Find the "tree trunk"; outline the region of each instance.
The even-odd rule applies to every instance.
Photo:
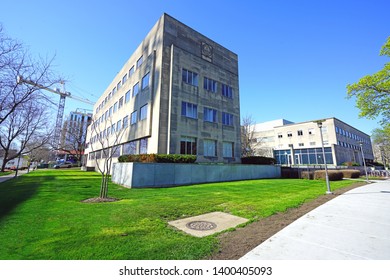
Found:
[[[102,178],[100,192],[100,198],[107,198],[108,194],[108,174],[102,174]]]

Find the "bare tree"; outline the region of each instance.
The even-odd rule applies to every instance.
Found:
[[[89,155],[91,159],[95,161],[95,165],[98,169],[102,177],[99,198],[103,200],[108,199],[108,185],[111,172],[112,162],[113,157],[119,156],[120,150],[120,143],[126,129],[128,120],[122,120],[127,122],[123,124],[121,119],[115,124],[110,116],[109,118],[104,121],[100,119],[93,119],[91,124],[89,127],[90,132],[89,135],[89,145],[91,152]]]
[[[38,148],[32,149],[33,148],[37,146],[37,144],[32,142],[30,142],[27,146],[27,148],[26,149],[31,151],[29,154],[31,162],[46,162],[50,161],[52,152],[51,146],[48,144],[42,146]]]
[[[255,123],[251,115],[247,115],[242,119],[241,130],[241,139],[242,153],[242,157],[254,156],[255,154],[255,148],[256,144],[255,131],[254,132],[255,127]]]
[[[53,59],[32,59],[27,51],[21,43],[7,36],[0,24],[0,146],[6,156],[2,168],[3,170],[7,161],[12,160],[13,156],[8,156],[11,147],[18,147],[17,157],[22,153],[26,153],[40,147],[46,143],[48,139],[47,130],[52,127],[48,120],[52,119],[47,115],[52,101],[46,95],[42,93],[38,87],[25,84],[18,84],[18,76],[22,76],[29,80],[33,80],[40,84],[44,84],[49,87],[57,83],[60,79],[55,78],[51,70],[51,66]]]
[[[33,150],[41,147],[49,141],[49,137],[51,133],[48,129],[50,126],[48,113],[45,105],[40,103],[39,100],[29,101],[21,104],[4,120],[0,127],[0,147],[2,148],[4,155],[3,163],[0,170],[3,171],[7,163],[11,160],[18,157],[23,153],[29,153]],[[16,153],[10,153],[10,151],[13,146],[18,148]],[[21,143],[18,145],[14,143]]]
[[[59,78],[53,78],[53,74],[51,70],[51,65],[54,58],[45,60],[41,59],[37,60],[33,60],[25,49],[22,44],[17,41],[6,36],[1,25],[0,26],[0,125],[20,106],[38,98],[43,98],[51,102],[45,95],[41,93],[38,87],[18,84],[17,79],[18,76],[22,76],[28,79],[33,80],[40,84],[44,84],[49,87],[59,82]]]

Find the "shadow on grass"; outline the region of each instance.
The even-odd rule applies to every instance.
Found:
[[[0,184],[0,221],[10,213],[14,209],[20,204],[34,196],[37,190],[40,186],[42,181],[54,180],[54,176],[47,176],[43,177],[35,176],[28,176],[24,175],[14,179],[4,182]]]

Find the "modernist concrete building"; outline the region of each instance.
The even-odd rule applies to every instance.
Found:
[[[89,157],[88,166],[94,166],[94,159],[102,157],[101,149],[108,145],[101,144],[106,138],[109,146],[116,146],[115,158],[121,154],[155,153],[166,154],[188,154],[197,155],[197,162],[240,162],[240,111],[238,73],[238,58],[236,54],[164,13],[155,25],[118,73],[94,106],[94,122],[90,127],[88,134],[88,149]],[[119,130],[123,134],[117,142],[113,141]]]
[[[282,119],[265,123],[255,125],[255,136],[257,144],[256,149],[263,149],[265,148],[272,149],[278,164],[324,164],[322,150],[320,129],[315,121],[311,121],[295,123]],[[346,162],[355,162],[363,165],[361,148],[363,149],[364,157],[367,163],[373,162],[374,159],[370,136],[363,132],[347,124],[336,118],[328,118],[323,120],[322,125],[323,142],[325,149],[326,164],[340,165]]]

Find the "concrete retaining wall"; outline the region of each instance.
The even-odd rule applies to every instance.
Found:
[[[229,181],[269,178],[281,178],[281,170],[279,166],[259,165],[249,165],[233,164],[213,165],[191,164],[151,163],[114,163],[112,173],[112,182],[131,188],[160,187],[187,185],[201,183]]]

